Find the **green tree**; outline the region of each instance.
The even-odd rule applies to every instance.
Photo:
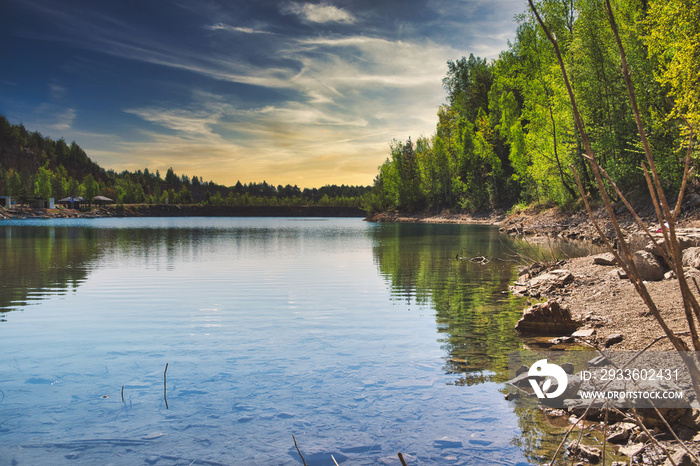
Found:
[[[34,195],[41,199],[49,199],[52,195],[52,186],[51,181],[53,173],[48,169],[44,167],[40,167],[36,179],[34,189]]]
[[[94,197],[98,195],[99,186],[97,182],[91,174],[85,176],[81,185],[81,190],[89,205],[90,205]]]
[[[700,128],[700,3],[694,0],[651,0],[646,18],[647,34],[645,40],[653,57],[659,62],[659,68],[656,73],[657,80],[667,88],[669,96],[674,100],[680,111],[686,114],[691,123],[696,129]]]
[[[9,195],[15,197],[19,197],[22,191],[23,184],[21,179],[19,173],[13,170],[14,169],[9,169],[7,173],[7,178],[8,180],[7,184]]]

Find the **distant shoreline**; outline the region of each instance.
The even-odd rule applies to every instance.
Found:
[[[137,204],[118,207],[113,205],[96,207],[89,210],[80,210],[63,208],[51,209],[20,208],[5,210],[0,208],[0,219],[80,218],[127,217],[349,217],[365,218],[366,213],[357,207],[301,206],[214,206],[192,205],[155,205]]]

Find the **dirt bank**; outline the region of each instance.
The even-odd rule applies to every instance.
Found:
[[[479,213],[455,213],[447,211],[437,213],[435,212],[408,212],[392,211],[368,214],[365,221],[376,222],[416,223],[455,224],[479,224],[500,225],[507,217],[505,212],[500,210]]]
[[[594,265],[594,255],[567,260],[556,267],[568,270],[574,276],[574,280],[564,287],[543,293],[541,298],[555,299],[570,309],[575,319],[584,322],[584,329],[595,329],[594,335],[588,340],[603,347],[610,336],[617,334],[622,335],[622,341],[614,344],[609,348],[619,350],[641,350],[664,332],[651,314],[629,280],[620,278],[617,266]],[[687,324],[677,279],[671,278],[658,281],[647,281],[646,285],[649,292],[671,329],[680,332],[687,331]],[[654,350],[673,350],[672,346],[665,338],[650,348]],[[693,268],[686,268],[688,278],[692,281],[693,277],[700,282],[700,270]],[[692,348],[692,344],[687,340],[688,345]]]

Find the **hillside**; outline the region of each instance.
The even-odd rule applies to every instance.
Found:
[[[148,168],[134,172],[106,170],[90,159],[86,153],[75,141],[69,144],[62,138],[55,141],[36,132],[30,132],[21,124],[11,124],[4,115],[0,115],[0,195],[9,195],[23,202],[36,198],[79,196],[91,198],[99,194],[106,196],[120,203],[130,204],[135,203],[160,204],[170,203],[183,204],[201,203],[205,205],[249,207],[264,206],[297,206],[306,205],[359,208],[370,190],[369,186],[326,185],[320,188],[303,188],[289,185],[276,187],[265,182],[244,184],[239,182],[233,186],[224,186],[197,176],[177,175],[171,167],[163,178],[157,169],[154,174]]]

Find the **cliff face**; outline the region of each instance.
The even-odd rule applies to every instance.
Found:
[[[7,169],[12,169],[17,172],[36,173],[40,166],[39,158],[40,153],[37,149],[23,148],[13,145],[5,141],[0,140],[0,164]]]

